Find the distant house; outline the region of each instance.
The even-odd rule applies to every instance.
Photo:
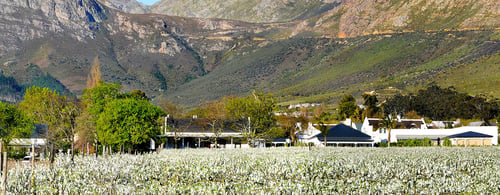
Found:
[[[375,143],[383,142],[387,142],[388,138],[388,133],[387,129],[381,126],[381,120],[383,119],[375,118],[365,118],[365,119],[361,128],[361,131],[366,134],[371,136],[373,140],[374,138]],[[422,129],[427,129],[427,126],[424,120],[425,119],[403,119],[397,118],[399,119],[394,119],[396,123],[394,130],[395,129],[415,129],[413,130]]]
[[[471,122],[466,126],[490,126],[490,125],[483,121],[477,121],[473,122]]]
[[[456,126],[456,125],[460,123],[456,121],[432,121],[428,126],[428,128],[437,129],[452,128]]]
[[[302,143],[310,144],[311,143],[316,146],[319,146],[323,144],[315,137],[315,136],[322,133],[315,127],[315,124],[309,123],[308,122],[308,127],[305,129],[299,132],[297,132],[298,141]],[[333,126],[336,124],[332,124],[328,125],[327,123],[327,126]]]
[[[368,135],[351,127],[344,124],[339,124],[330,128],[326,137],[326,146],[347,146],[360,147],[358,146],[372,147],[374,144],[374,142],[370,135]],[[324,143],[325,137],[322,133],[315,136],[322,143]]]
[[[460,133],[448,136],[446,137],[451,140],[452,144],[452,145],[465,146],[491,146],[492,144],[492,140],[494,136],[486,134],[474,132],[472,131],[468,131],[466,132]]]
[[[492,136],[483,145],[498,145],[498,126],[465,126],[457,128],[453,128],[445,129],[441,128],[437,129],[429,129],[423,119],[395,119],[397,123],[395,128],[391,129],[391,142],[395,142],[413,139],[422,139],[426,138],[431,139],[434,145],[442,145],[444,139],[449,136],[466,132],[472,132]],[[388,130],[380,126],[380,119],[374,118],[365,118],[361,131],[371,136],[375,143],[386,142],[388,141]]]
[[[339,146],[337,147],[346,146],[352,147],[369,146],[373,146],[374,143],[370,136],[347,125],[343,124],[336,124],[334,125],[330,125],[326,139],[326,146]],[[312,143],[317,146],[324,146],[325,137],[311,122],[307,128],[299,137],[299,142],[308,143]]]
[[[34,124],[35,128],[33,129],[32,134],[29,138],[20,138],[12,139],[9,145],[14,147],[17,148],[30,148],[33,144],[38,148],[47,144],[46,138],[44,136],[48,131],[48,125],[42,124]]]
[[[289,105],[288,109],[306,108],[318,106],[322,105],[318,103],[304,103],[302,104],[293,104]]]
[[[236,131],[231,128],[234,123],[230,121],[223,121],[223,128],[214,132],[209,124],[211,120],[205,119],[199,119],[195,117],[193,119],[188,118],[172,120],[168,120],[167,126],[171,129],[165,129],[163,135],[159,135],[158,137],[163,137],[167,139],[165,147],[178,148],[191,148],[212,147],[233,148],[239,146],[241,147],[241,143],[238,145],[234,143],[234,138],[243,138],[243,133]],[[218,146],[213,145],[214,143],[214,139],[217,139]]]

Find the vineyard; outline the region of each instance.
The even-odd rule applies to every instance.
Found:
[[[95,156],[77,157],[72,163],[69,156],[59,155],[52,168],[45,164],[36,164],[33,186],[31,165],[19,165],[9,171],[7,191],[14,194],[28,194],[34,192],[38,194],[202,194],[225,194],[229,193],[248,194],[360,194],[408,194],[421,193],[425,194],[484,193],[500,194],[500,149],[495,147],[479,148],[454,148],[287,148],[220,150],[209,149],[165,150],[161,152],[141,155],[114,155],[96,158]]]

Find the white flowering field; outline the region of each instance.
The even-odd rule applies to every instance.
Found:
[[[203,149],[181,150],[164,150],[161,154],[131,155],[116,155],[105,157],[76,157],[73,165],[67,156],[59,156],[53,168],[43,165],[37,166],[35,173],[35,193],[40,194],[197,194],[291,194],[402,194],[483,193],[500,194],[500,149],[496,147],[480,148],[311,148],[286,148],[215,150]],[[9,171],[8,192],[14,194],[30,194],[31,170],[29,166],[20,166]]]

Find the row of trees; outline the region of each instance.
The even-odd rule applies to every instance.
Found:
[[[266,94],[261,91],[254,91],[251,95],[244,97],[226,97],[219,100],[207,103],[187,114],[183,112],[181,107],[167,101],[159,102],[159,108],[150,103],[147,96],[137,89],[127,94],[121,91],[122,86],[118,84],[110,84],[96,81],[95,87],[86,90],[80,100],[63,96],[48,88],[32,87],[27,90],[23,102],[17,105],[0,104],[0,135],[4,143],[12,137],[28,136],[32,128],[32,123],[48,124],[49,128],[46,137],[50,144],[51,158],[57,149],[66,148],[74,148],[88,149],[88,143],[94,145],[90,149],[96,151],[99,145],[103,145],[115,151],[128,151],[145,149],[151,139],[162,142],[157,136],[161,134],[161,124],[163,124],[163,116],[170,115],[171,119],[184,117],[189,114],[205,119],[207,128],[215,133],[213,141],[217,143],[217,138],[224,128],[231,128],[242,132],[249,143],[257,139],[277,137],[289,137],[294,143],[297,139],[296,134],[298,129],[305,128],[310,119],[307,114],[296,115],[292,110],[287,110],[283,115],[275,116],[277,106],[272,94]],[[337,120],[343,120],[348,117],[356,121],[362,121],[364,117],[374,117],[381,118],[384,123],[379,125],[390,128],[393,124],[393,118],[395,114],[405,115],[411,117],[421,115],[436,119],[465,118],[480,117],[486,120],[498,116],[499,108],[495,99],[488,99],[482,95],[474,97],[459,93],[452,88],[443,89],[431,84],[427,89],[420,90],[417,95],[397,95],[387,100],[380,106],[378,102],[377,95],[373,92],[362,94],[364,107],[357,106],[355,97],[346,93],[338,103]],[[332,116],[323,105],[314,109],[313,121],[319,124],[331,123]],[[166,127],[171,131],[182,131],[182,127],[174,126]],[[327,128],[320,124],[320,129],[326,133]],[[297,123],[303,125],[298,128]],[[74,140],[78,136],[78,143]]]
[[[389,115],[398,115],[403,117],[412,118],[423,116],[433,120],[451,120],[459,118],[464,119],[481,119],[487,121],[493,119],[499,115],[500,108],[498,103],[498,99],[481,95],[475,96],[471,96],[467,94],[457,92],[454,87],[442,88],[432,83],[425,89],[419,90],[418,93],[406,95],[398,94],[388,99],[379,106],[377,96],[374,92],[361,94],[364,100],[364,110],[356,105],[356,100],[353,95],[348,94],[344,95],[340,100],[338,104],[338,119],[342,120],[346,118],[351,118],[354,120],[361,120],[365,117],[375,117],[382,118]]]
[[[337,120],[343,120],[350,117],[354,121],[360,122],[366,117],[381,117],[381,108],[377,106],[378,101],[377,96],[375,92],[368,92],[362,94],[362,99],[363,97],[364,102],[363,104],[364,108],[359,107],[356,103],[355,97],[351,94],[346,94],[339,100],[338,105],[338,109]]]
[[[433,120],[451,120],[459,118],[464,119],[481,119],[487,122],[499,115],[500,107],[499,109],[498,99],[492,97],[488,97],[484,95],[473,96],[463,93],[458,93],[454,87],[442,88],[434,84],[425,89],[419,90],[417,94],[403,95],[399,94],[387,100],[383,105],[384,114],[396,113],[402,116],[411,111],[415,111],[418,115],[427,117]]]
[[[44,135],[47,140],[50,153],[50,161],[54,162],[54,155],[57,150],[71,148],[73,154],[76,147],[89,150],[88,143],[92,143],[95,152],[98,145],[105,145],[111,149],[123,151],[126,149],[130,150],[143,149],[145,144],[152,138],[156,139],[156,135],[160,134],[161,117],[165,115],[162,110],[150,103],[143,92],[136,90],[129,93],[121,93],[121,85],[100,82],[96,87],[86,90],[81,100],[60,95],[57,91],[34,86],[27,89],[22,102],[17,105],[0,103],[0,137],[6,146],[12,138],[19,138],[28,137],[32,132],[35,123],[48,125],[48,130]],[[74,140],[78,137],[79,144]]]
[[[276,103],[272,94],[266,94],[261,91],[254,90],[251,95],[244,97],[237,97],[231,96],[222,98],[221,100],[210,102],[190,112],[190,114],[206,119],[210,130],[214,132],[217,136],[225,128],[229,128],[237,131],[241,131],[248,142],[251,143],[257,139],[279,136],[284,133],[278,129],[277,120],[274,114],[276,107]],[[225,122],[230,121],[230,123]]]

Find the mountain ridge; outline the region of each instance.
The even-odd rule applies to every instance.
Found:
[[[377,3],[370,1],[344,1],[334,8],[313,16],[284,22],[268,23],[253,23],[235,20],[178,17],[158,14],[132,14],[109,8],[102,1],[84,0],[67,2],[60,0],[32,0],[28,1],[1,1],[0,29],[0,58],[1,74],[15,79],[20,86],[41,83],[77,94],[83,90],[92,65],[96,57],[101,65],[102,79],[106,82],[117,82],[123,84],[125,90],[141,89],[154,99],[166,97],[178,103],[192,106],[227,95],[240,95],[248,93],[254,87],[275,92],[280,101],[329,101],[345,92],[357,94],[362,90],[384,89],[390,86],[409,91],[418,86],[412,83],[433,76],[440,77],[434,80],[448,83],[453,79],[445,72],[456,72],[474,66],[483,67],[485,63],[493,64],[492,72],[498,72],[499,22],[494,16],[494,8],[485,8],[494,1],[485,0],[472,2],[452,1],[442,8],[420,13],[424,6],[435,5],[440,1],[381,1]],[[397,22],[384,19],[385,13],[407,13],[408,19]],[[454,19],[456,15],[467,10],[475,10],[465,17]],[[428,14],[433,17],[418,24],[414,21]],[[401,9],[406,7],[407,11],[390,11],[395,7]],[[346,8],[347,5],[358,8],[359,12]],[[9,92],[5,97],[20,97]],[[381,10],[377,12],[369,11],[376,8]],[[337,74],[342,70],[345,75]]]

